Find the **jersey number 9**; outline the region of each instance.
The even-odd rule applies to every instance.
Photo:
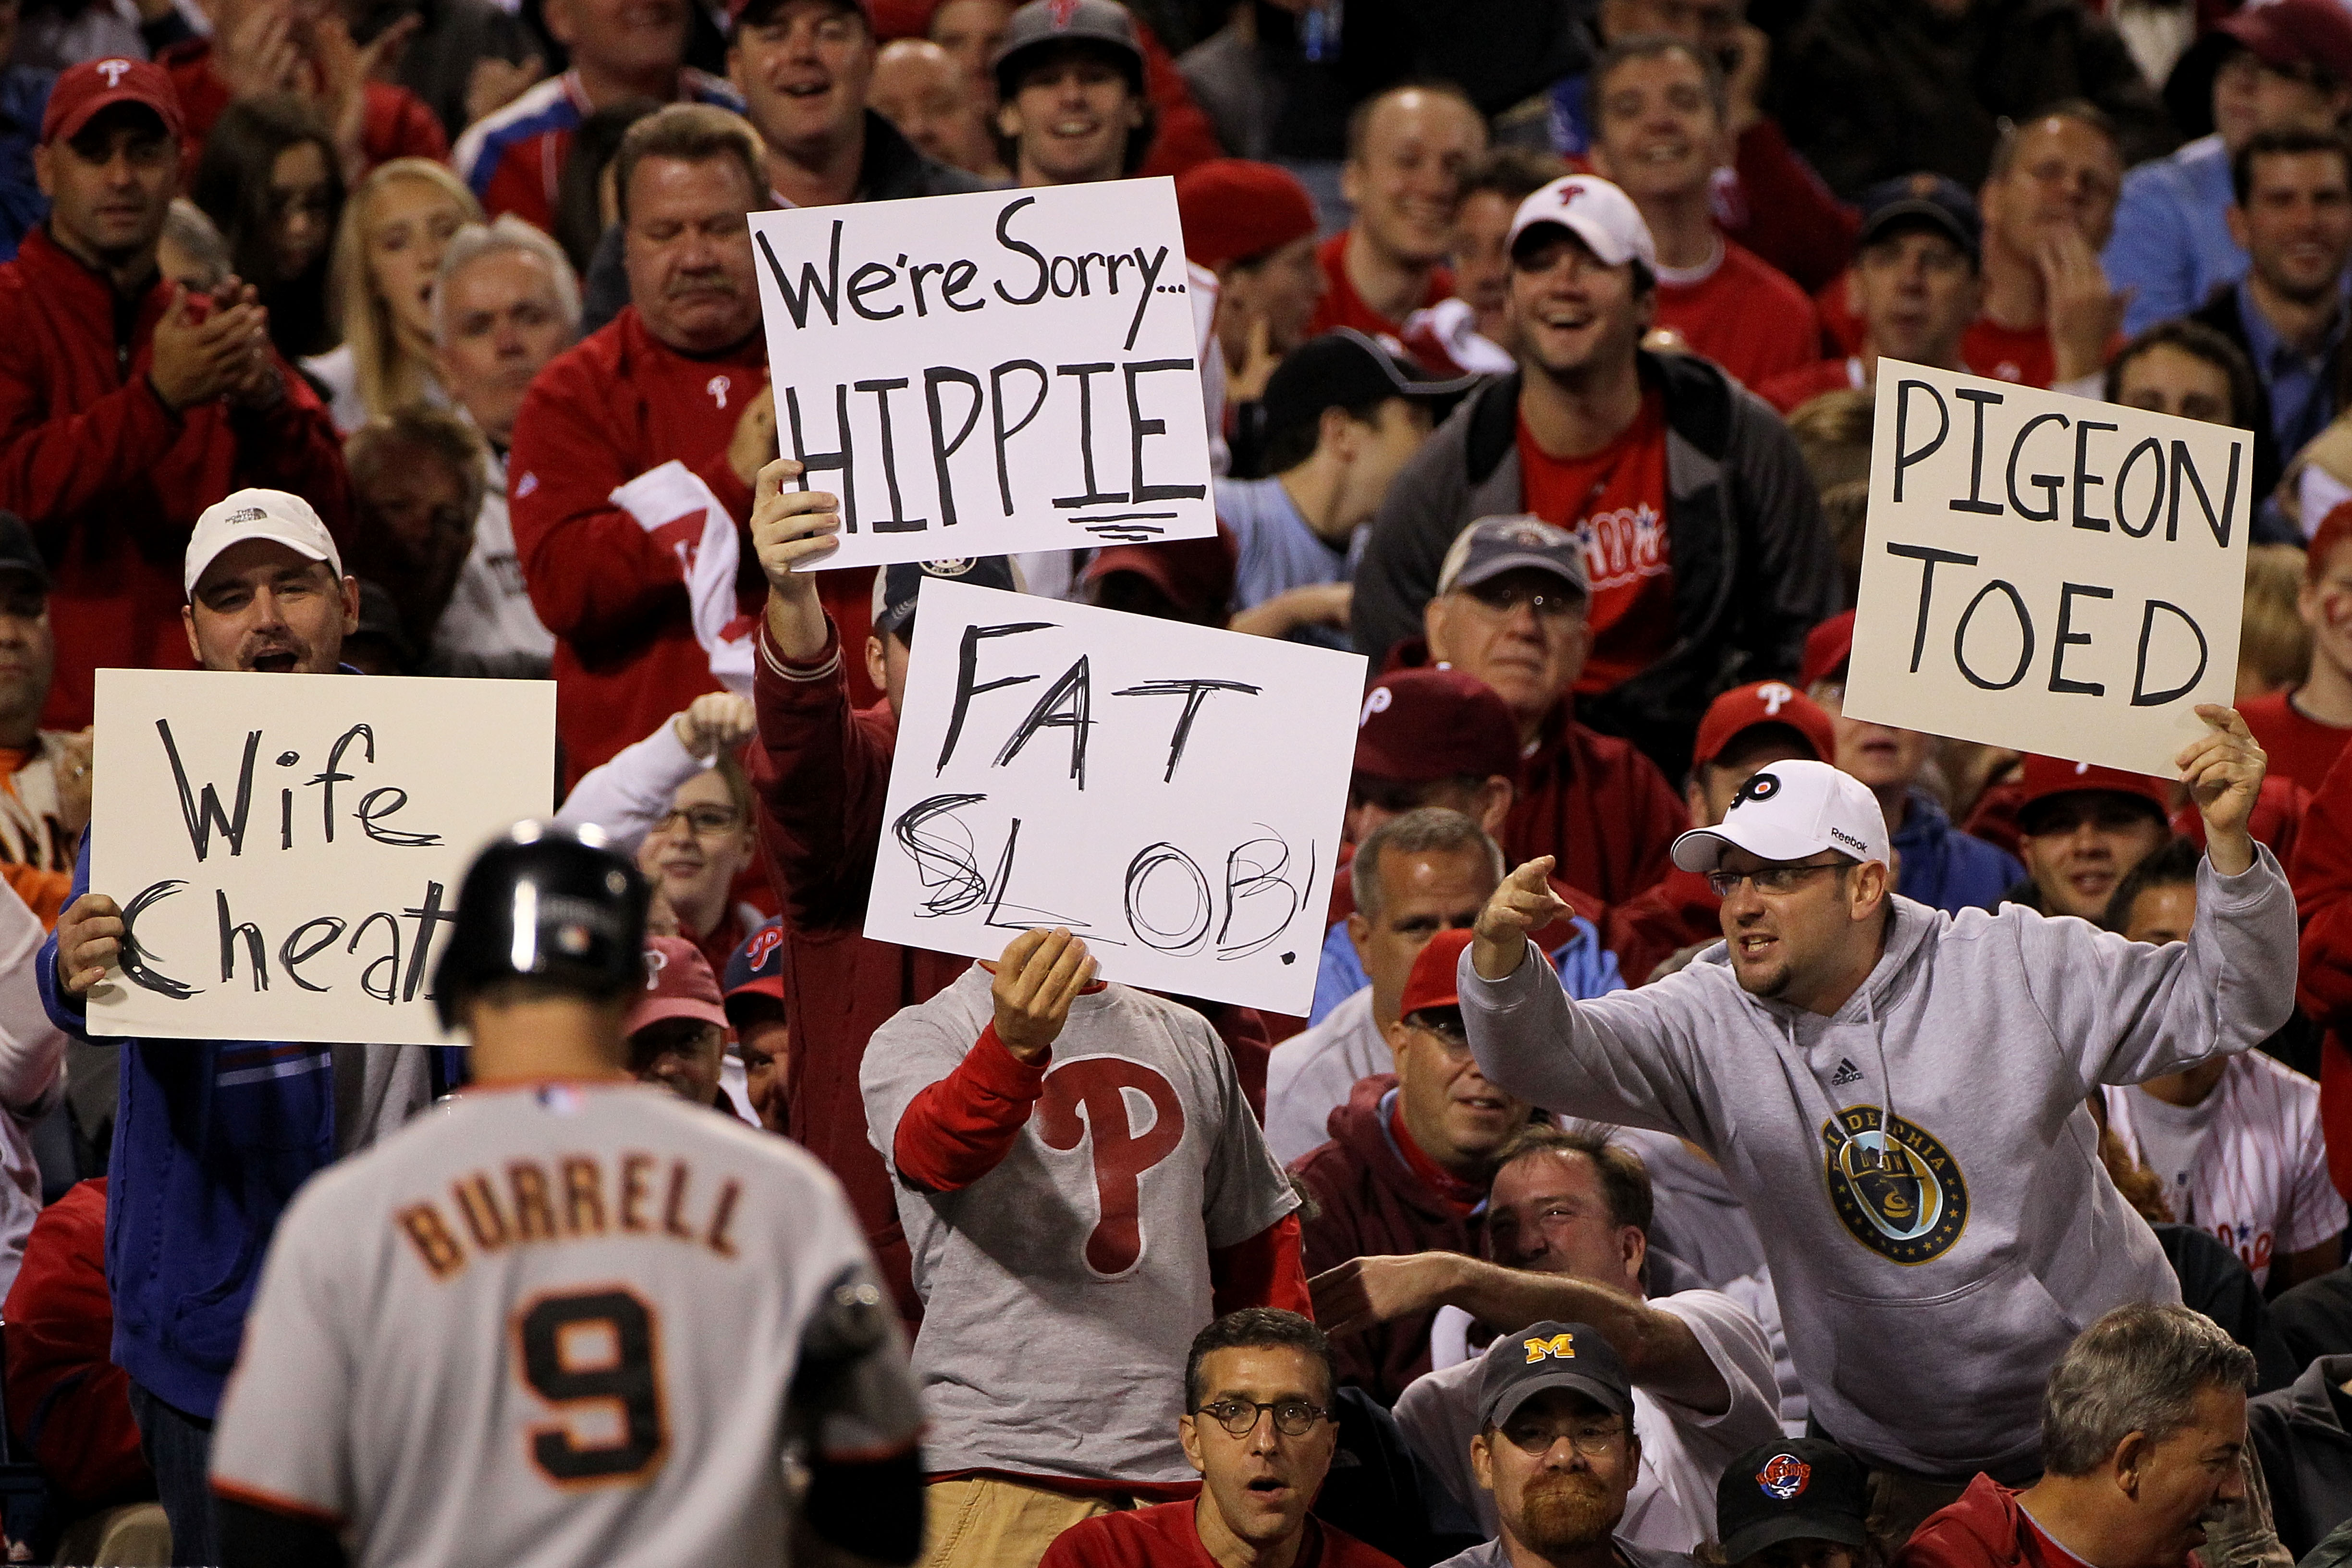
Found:
[[[592,1486],[642,1480],[660,1467],[667,1445],[655,1317],[649,1306],[631,1290],[614,1287],[539,1298],[519,1312],[514,1321],[522,1379],[534,1393],[558,1409],[559,1421],[531,1428],[528,1436],[532,1460],[559,1487]],[[600,1415],[598,1441],[582,1441],[581,1424]]]

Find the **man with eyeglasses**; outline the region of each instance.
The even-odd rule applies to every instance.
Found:
[[[1739,788],[1759,769],[1787,759],[1833,760],[1835,744],[1832,723],[1827,712],[1786,682],[1769,681],[1743,686],[1719,695],[1710,705],[1697,730],[1693,765],[1685,793],[1688,828],[1709,828],[1722,822]],[[1644,984],[1663,964],[1718,939],[1720,901],[1699,874],[1675,868],[1633,900],[1612,908],[1604,923],[1604,939],[1629,984]]]
[[[1476,678],[1502,698],[1517,725],[1520,756],[1519,787],[1500,836],[1513,862],[1551,855],[1562,879],[1608,905],[1619,902],[1656,883],[1668,870],[1667,850],[1684,818],[1672,787],[1658,767],[1626,740],[1601,733],[1576,720],[1574,701],[1592,643],[1588,546],[1574,533],[1525,514],[1481,519],[1454,540],[1439,572],[1436,594],[1422,612],[1430,659]]]
[[[1248,1308],[1222,1316],[1193,1337],[1185,1369],[1185,1412],[1177,1421],[1187,1463],[1202,1477],[1198,1498],[1095,1516],[1061,1533],[1043,1558],[1039,1568],[1196,1568],[1202,1561],[1288,1568],[1396,1568],[1395,1560],[1309,1514],[1336,1451],[1339,1428],[1332,1410],[1337,1387],[1328,1343],[1312,1320],[1273,1308]]]
[[[1327,1121],[1331,1140],[1293,1162],[1289,1169],[1318,1208],[1303,1224],[1303,1258],[1309,1275],[1321,1275],[1358,1258],[1428,1251],[1475,1254],[1474,1218],[1486,1202],[1498,1152],[1535,1114],[1528,1100],[1508,1094],[1486,1079],[1471,1057],[1455,992],[1456,962],[1473,934],[1458,928],[1433,935],[1415,958],[1385,1036],[1396,1070],[1364,1078]],[[1432,1365],[1430,1337],[1434,1302],[1351,1335],[1334,1352],[1341,1379],[1388,1405]]]
[[[642,1083],[667,1089],[682,1100],[749,1121],[719,1080],[729,1024],[716,977],[694,944],[677,937],[648,936],[645,949],[646,979],[625,1022],[629,1071]]]
[[[1373,521],[1355,576],[1349,625],[1357,649],[1381,665],[1397,644],[1423,631],[1423,608],[1437,591],[1449,549],[1470,524],[1487,516],[1529,514],[1580,537],[1592,563],[1584,605],[1591,643],[1574,683],[1580,716],[1596,729],[1631,740],[1671,778],[1684,773],[1696,721],[1731,671],[1749,680],[1795,675],[1806,630],[1835,611],[1836,572],[1814,485],[1788,428],[1713,363],[1693,355],[1651,353],[1639,347],[1658,312],[1659,261],[1652,233],[1629,196],[1609,181],[1584,174],[1551,182],[1521,203],[1507,235],[1511,308],[1521,327],[1517,371],[1470,395],[1400,473]]]
[[[1447,1560],[1438,1568],[1690,1568],[1690,1555],[1641,1545],[1618,1534],[1642,1458],[1642,1445],[1633,1429],[1633,1392],[1622,1361],[1604,1336],[1589,1323],[1546,1321],[1493,1342],[1477,1365],[1478,1432],[1468,1442],[1471,1468],[1480,1489],[1492,1493],[1496,1538]]]
[[[1460,976],[1462,1011],[1480,1069],[1554,1112],[1673,1133],[1713,1158],[1757,1225],[1813,1420],[1885,1476],[1891,1510],[1913,1523],[1980,1472],[2014,1482],[2040,1469],[2036,1418],[2042,1381],[2080,1323],[2126,1301],[2177,1302],[2179,1287],[2152,1234],[2105,1178],[2084,1097],[2103,1083],[2135,1083],[2258,1044],[2284,1023],[2294,1001],[2294,900],[2276,858],[2247,832],[2264,774],[2264,754],[2233,710],[2200,705],[2206,731],[2175,758],[2207,829],[2189,941],[2160,949],[2015,906],[1949,916],[1892,893],[1887,824],[1871,791],[1824,763],[1784,761],[1750,777],[1721,823],[1676,840],[1676,865],[1708,878],[1720,897],[1723,942],[1651,986],[1589,1002],[1571,1002],[1528,954],[1527,931],[1557,918],[1540,860],[1517,868],[1486,906]]]
[[[1652,1247],[1653,1188],[1641,1154],[1601,1132],[1530,1124],[1503,1151],[1483,1224],[1484,1258],[1444,1254],[1360,1258],[1311,1282],[1319,1321],[1335,1336],[1405,1311],[1440,1306],[1432,1333],[1436,1369],[1407,1388],[1394,1410],[1406,1439],[1489,1532],[1497,1525],[1493,1498],[1474,1483],[1468,1443],[1478,1427],[1479,1362],[1472,1352],[1475,1324],[1502,1334],[1542,1318],[1591,1321],[1619,1352],[1633,1390],[1632,1418],[1642,1453],[1619,1530],[1630,1541],[1665,1551],[1691,1551],[1714,1535],[1714,1489],[1727,1459],[1748,1446],[1780,1436],[1773,1354],[1762,1325],[1727,1295],[1685,1282],[1686,1268]]]

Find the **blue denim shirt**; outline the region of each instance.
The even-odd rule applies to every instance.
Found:
[[[2317,353],[2305,355],[2287,345],[2267,321],[2253,300],[2248,280],[2237,283],[2238,304],[2253,366],[2269,396],[2272,426],[2283,461],[2289,460],[2329,424],[2335,414],[2335,388],[2331,366],[2346,335],[2347,313],[2344,302],[2352,297],[2352,273],[2338,284],[2338,307]]]
[[[2225,215],[2232,201],[2229,156],[2217,133],[2189,142],[2168,156],[2139,165],[2125,174],[2111,237],[2101,258],[2111,287],[2134,290],[2123,324],[2127,334],[2136,334],[2159,321],[2183,315],[2204,304],[2219,289],[2238,282],[2246,273],[2250,259],[2231,235]]]

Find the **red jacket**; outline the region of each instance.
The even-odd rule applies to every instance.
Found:
[[[1928,1516],[1894,1557],[1894,1568],[2077,1568],[2078,1560],[2042,1533],[2018,1503],[2019,1493],[1979,1473],[1956,1502]],[[2195,1556],[2186,1555],[2179,1568],[2195,1568]]]
[[[445,130],[429,107],[410,89],[389,82],[372,80],[365,82],[361,148],[370,168],[397,157],[415,156],[446,163],[450,149]],[[184,170],[192,177],[212,128],[234,99],[230,87],[213,65],[211,40],[199,38],[167,48],[161,60],[173,82],[187,129],[183,147]]]
[[[1701,875],[1672,868],[1663,880],[1630,901],[1612,908],[1603,927],[1603,944],[1618,955],[1621,972],[1629,987],[1643,985],[1658,964],[1685,946],[1720,939],[1720,902]]]
[[[348,541],[349,486],[333,426],[306,382],[280,363],[286,394],[270,410],[237,409],[222,401],[172,413],[149,384],[152,333],[170,300],[169,286],[160,280],[134,307],[52,241],[45,226],[28,232],[15,260],[0,267],[0,505],[28,521],[52,569],[51,616],[58,656],[43,727],[76,731],[90,722],[94,669],[100,667],[187,668],[191,663],[181,622],[183,556],[191,530],[203,509],[243,486],[279,488],[308,499],[337,538]]]
[[[1613,907],[1657,883],[1670,869],[1669,853],[1675,837],[1688,826],[1688,809],[1657,766],[1629,741],[1602,734],[1574,721],[1564,700],[1547,720],[1536,751],[1524,760],[1519,794],[1504,825],[1506,859],[1514,866],[1544,854],[1557,857],[1557,878]]]
[[[1360,1079],[1347,1104],[1330,1113],[1332,1141],[1297,1158],[1289,1167],[1321,1211],[1303,1225],[1304,1259],[1309,1279],[1354,1258],[1442,1251],[1475,1255],[1470,1222],[1460,1205],[1450,1202],[1408,1164],[1392,1141],[1380,1102],[1399,1082],[1393,1074]],[[1332,1349],[1340,1382],[1359,1385],[1383,1405],[1392,1405],[1410,1382],[1431,1370],[1429,1341],[1434,1311],[1414,1314],[1334,1342]]]
[[[11,1437],[34,1457],[51,1483],[78,1509],[133,1494],[152,1483],[129,1401],[130,1375],[110,1361],[113,1317],[105,1272],[106,1178],[80,1182],[38,1215],[26,1242],[20,1269],[5,1300],[5,1375]]]
[[[566,787],[718,684],[694,632],[685,580],[673,550],[608,500],[613,489],[668,460],[680,460],[706,483],[740,525],[739,609],[756,615],[765,592],[747,535],[752,492],[737,478],[726,453],[744,407],[767,384],[766,350],[759,334],[726,355],[689,358],[655,339],[632,305],[601,331],[546,365],[531,385],[516,420],[509,468],[510,508],[518,553],[535,609],[558,643],[551,671],[558,683],[558,731],[565,750]],[[828,607],[852,636],[852,687],[865,686],[862,647],[869,614],[870,569],[824,573],[820,582]]]
[[[2298,1005],[2326,1032],[2321,1060],[2321,1113],[2332,1178],[2339,1192],[2352,1193],[2352,1057],[2345,1044],[2346,1028],[2352,1027],[2352,749],[2347,749],[2311,796],[2290,868],[2304,929],[2299,950]]]
[[[866,939],[861,931],[881,833],[898,724],[887,702],[854,709],[843,666],[839,611],[834,611],[831,638],[816,664],[787,667],[772,648],[761,622],[754,661],[759,740],[746,751],[747,769],[757,798],[760,841],[783,916],[782,984],[793,1043],[787,1068],[788,1133],[825,1164],[844,1185],[905,1319],[919,1322],[921,1308],[911,1283],[909,1254],[896,1208],[892,1177],[869,1141],[858,1077],[864,1051],[875,1029],[903,1008],[927,1000],[963,973],[971,959]],[[1202,1012],[1232,1051],[1245,1095],[1262,1118],[1269,1042],[1260,1016],[1252,1009],[1187,1002]]]

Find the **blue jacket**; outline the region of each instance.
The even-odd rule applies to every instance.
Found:
[[[1953,826],[1939,803],[1924,792],[1913,791],[1903,825],[1891,839],[1900,859],[1896,890],[1899,894],[1955,915],[1969,908],[1997,910],[2005,891],[2025,875],[2021,862],[2009,853]]]
[[[106,1264],[114,1315],[111,1359],[152,1394],[192,1415],[212,1419],[236,1356],[268,1240],[282,1212],[303,1181],[335,1157],[334,1077],[330,1046],[271,1042],[125,1039],[112,1147],[106,1236]],[[73,1037],[89,1038],[84,1001],[62,994],[56,981],[57,940],[53,932],[38,958],[38,984],[51,1021]],[[89,845],[85,834],[70,899],[88,890]]]

